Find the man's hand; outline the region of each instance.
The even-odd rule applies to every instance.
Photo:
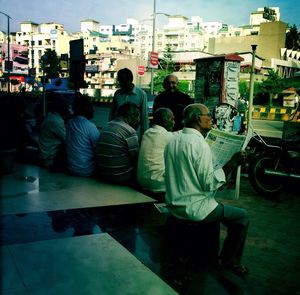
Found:
[[[235,168],[245,163],[246,157],[246,152],[243,150],[240,151],[233,155],[231,159],[230,159],[226,165],[224,165],[223,169],[226,176]]]
[[[243,150],[240,151],[233,155],[229,162],[232,162],[232,165],[237,166],[239,166],[245,163],[246,157],[246,152]]]

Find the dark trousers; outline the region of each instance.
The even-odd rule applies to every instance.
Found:
[[[248,216],[247,211],[241,208],[236,207],[222,204],[218,204],[218,206],[202,221],[208,223],[216,221],[220,221],[227,229],[227,235],[224,242],[220,255],[221,262],[225,265],[232,265],[240,263],[246,239],[249,224],[249,220]]]

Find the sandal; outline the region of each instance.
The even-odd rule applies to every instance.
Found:
[[[231,267],[231,271],[237,275],[242,277],[247,274],[249,273],[249,269],[245,266],[241,264],[236,264]]]
[[[242,277],[249,273],[249,269],[245,266],[241,264],[227,265],[223,265],[225,264],[221,265],[228,270],[241,277]]]

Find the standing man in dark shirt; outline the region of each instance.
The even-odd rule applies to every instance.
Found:
[[[163,84],[165,91],[156,96],[153,107],[153,113],[159,108],[163,107],[168,108],[172,111],[174,115],[175,123],[173,131],[181,130],[183,126],[182,121],[182,116],[184,108],[188,105],[194,103],[190,96],[178,90],[178,78],[172,74],[165,77]]]

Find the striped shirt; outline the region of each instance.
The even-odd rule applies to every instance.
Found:
[[[139,147],[138,139],[136,131],[129,125],[119,118],[116,118],[109,122],[101,131],[100,137],[96,147],[96,155],[97,175],[104,180],[116,183],[123,183],[132,180],[135,176],[135,170]]]
[[[120,106],[127,102],[131,102],[135,104],[139,107],[141,121],[140,119],[140,125],[137,131],[139,138],[141,138],[144,133],[149,127],[148,109],[147,102],[147,96],[145,92],[140,88],[136,86],[134,86],[134,87],[130,93],[125,92],[123,89],[119,89],[115,92],[113,100],[113,107],[111,108],[110,119],[114,119],[116,117],[118,110]]]

